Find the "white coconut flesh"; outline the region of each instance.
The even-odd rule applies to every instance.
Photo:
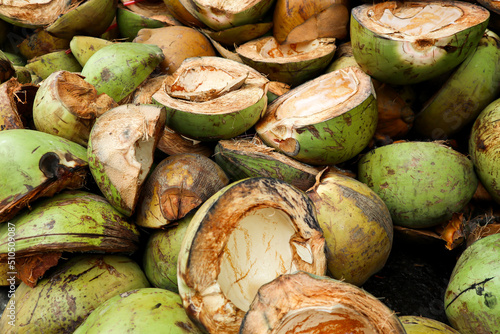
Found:
[[[336,47],[334,38],[319,38],[307,42],[284,44],[279,44],[277,40],[271,36],[248,42],[237,48],[237,52],[242,56],[257,61],[283,63],[295,62],[318,58],[334,52]]]
[[[342,333],[374,334],[379,332],[372,326],[367,318],[352,308],[339,304],[334,304],[330,307],[323,306],[321,307],[308,307],[291,310],[282,318],[280,324],[270,333],[275,334],[310,333],[319,334]]]
[[[0,3],[0,15],[2,15],[17,22],[30,26],[35,27],[48,25],[54,22],[62,14],[68,11],[72,1],[64,0],[32,0],[28,1],[22,0],[2,0]]]
[[[237,0],[239,1],[231,0],[194,0],[197,6],[204,8],[212,8],[212,11],[216,12],[219,11],[223,11],[227,13],[236,13],[241,12],[245,10],[254,6],[264,0]]]
[[[304,262],[312,264],[313,260],[312,251],[308,243],[301,243],[291,240],[296,233],[293,223],[288,215],[282,211],[272,208],[255,209],[241,220],[238,225],[231,233],[224,248],[219,273],[217,280],[224,295],[237,307],[246,312],[260,287],[282,274],[291,273],[298,270],[292,258],[295,252]]]

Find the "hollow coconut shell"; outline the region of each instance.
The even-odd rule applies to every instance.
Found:
[[[39,86],[32,84],[21,84],[16,78],[12,78],[0,85],[0,131],[15,129],[34,128],[32,113],[32,109],[35,96]]]
[[[207,157],[211,157],[215,151],[211,142],[203,142],[191,139],[181,135],[177,133],[173,130],[166,126],[165,126],[157,146],[158,149],[167,154],[170,155],[186,153],[192,153],[199,154],[203,155]]]
[[[32,34],[25,38],[17,47],[21,55],[23,55],[27,60],[37,57],[41,56],[45,54],[67,49],[70,44],[70,40],[58,38],[50,34],[44,29],[38,29]]]
[[[101,38],[94,37],[88,36],[74,36],[71,40],[69,44],[72,53],[79,63],[83,67],[91,56],[96,52],[102,48],[109,45],[113,44],[114,42]]]
[[[467,58],[475,49],[487,26],[490,13],[484,8],[464,1],[421,1],[402,2],[390,1],[373,4],[366,4],[355,7],[351,12],[350,34],[354,57],[363,70],[369,75],[382,82],[397,85],[413,84],[432,79],[451,70]]]
[[[274,0],[252,0],[241,2],[235,1],[225,2],[227,1],[195,0],[178,0],[189,13],[213,30],[218,31],[247,24],[255,23],[264,16],[271,8],[275,2]]]
[[[255,126],[257,133],[264,143],[295,159],[308,164],[317,165],[324,165],[337,164],[348,160],[354,157],[366,147],[374,134],[377,124],[377,107],[374,90],[369,76],[364,73],[359,67],[349,67],[320,76],[289,91],[272,102],[262,118]]]
[[[260,118],[267,106],[267,86],[268,80],[260,73],[250,67],[231,60],[219,57],[194,57],[185,60],[174,74],[166,78],[161,89],[153,95],[153,100],[157,103],[166,107],[167,113],[166,125],[178,133],[192,139],[203,141],[213,141],[233,138],[250,129]]]
[[[138,32],[142,29],[150,29],[161,28],[169,25],[169,23],[146,16],[134,12],[128,9],[123,6],[118,6],[116,17],[117,19],[118,28],[120,32],[120,36],[130,42],[137,37]]]
[[[331,277],[359,286],[363,284],[374,274],[383,268],[388,258],[392,248],[393,236],[393,226],[390,212],[380,197],[366,185],[355,179],[336,173],[328,173],[321,176],[320,181],[311,189],[306,192],[313,202],[317,211],[318,222],[323,230],[325,239],[328,249],[327,258],[328,270]]]
[[[277,40],[272,36],[267,36],[254,40],[250,41],[236,48],[236,52],[244,63],[264,74],[271,80],[285,83],[294,86],[299,85],[322,74],[325,69],[334,57],[336,47],[334,38],[320,38],[310,41],[294,44],[278,44]]]
[[[153,231],[149,237],[144,251],[143,262],[144,271],[148,279],[154,287],[170,290],[178,293],[177,272],[178,255],[181,248],[181,244],[189,224],[194,214],[190,213],[169,226],[164,230],[159,230]]]
[[[164,59],[159,65],[162,73],[169,74],[173,74],[180,66],[185,59],[192,57],[217,56],[215,51],[208,39],[200,32],[192,28],[183,26],[172,26],[153,29],[143,29],[138,32],[137,36],[134,40],[135,43],[152,44],[157,45],[163,51]]]
[[[295,273],[282,275],[260,288],[247,313],[242,323],[239,334],[298,333],[353,333],[404,334],[405,330],[394,312],[376,298],[367,292],[353,285],[327,277],[299,271]]]
[[[16,26],[31,28],[40,28],[48,25],[55,21],[59,16],[69,10],[72,5],[72,0],[36,0],[27,2],[23,0],[12,0],[14,1],[4,2],[0,4],[0,18]]]
[[[87,0],[74,7],[72,6],[71,8],[46,28],[47,32],[57,37],[69,40],[76,35],[80,35],[93,36],[97,37],[104,33],[114,19],[117,7],[118,0]]]
[[[151,228],[162,228],[183,217],[198,207],[216,192],[228,184],[229,180],[222,168],[209,158],[198,154],[185,153],[170,156],[161,161],[152,172],[146,181],[142,189],[137,208],[136,223],[140,226]]]
[[[138,105],[126,104],[109,110],[97,119],[91,131],[87,151],[90,170],[99,188],[108,201],[120,212],[130,217],[135,209],[142,186],[152,166],[154,153],[160,134],[163,129],[165,121],[165,112],[163,108],[151,105]]]
[[[323,276],[326,270],[325,245],[322,231],[317,222],[313,205],[304,193],[292,186],[280,180],[271,178],[249,178],[228,185],[210,198],[197,210],[188,227],[182,243],[178,261],[178,276],[179,292],[188,316],[208,332],[217,333],[236,333],[242,320],[260,286],[271,281],[280,275],[302,270]]]
[[[163,51],[157,46],[137,43],[124,42],[122,43],[116,43],[103,47],[90,57],[81,71],[86,81],[93,85],[97,90],[98,94],[105,93],[114,99],[118,103],[137,88],[153,71],[164,59]]]
[[[108,110],[118,106],[118,104],[110,97],[105,94],[98,95],[95,88],[87,82],[78,74],[66,71],[57,71],[42,81],[36,94],[33,106],[33,118],[36,130],[48,133],[68,139],[83,146],[87,146],[90,132],[96,118]]]
[[[177,20],[181,22],[185,25],[191,27],[197,27],[202,28],[207,26],[189,12],[183,5],[179,0],[163,0],[166,6],[169,11]]]
[[[234,27],[219,31],[213,31],[206,29],[202,30],[205,34],[209,35],[212,39],[228,47],[231,47],[235,45],[239,45],[244,43],[258,38],[266,34],[272,28],[273,24],[272,22],[260,22],[262,23],[247,24],[242,26]]]
[[[0,131],[0,178],[2,182],[0,189],[0,223],[10,220],[22,209],[38,198],[43,197],[50,197],[64,189],[78,189],[83,187],[85,179],[88,173],[88,167],[87,156],[85,148],[66,139],[34,130],[22,129],[15,129],[6,131]]]
[[[85,319],[92,311],[105,301],[118,294],[135,289],[149,287],[149,283],[138,264],[125,256],[107,255],[87,255],[73,258],[67,262],[60,265],[47,277],[41,280],[35,288],[31,288],[23,283],[16,289],[14,300],[16,307],[16,326],[10,326],[8,315],[5,311],[0,320],[0,332],[7,334],[36,332],[51,333],[72,333]]]
[[[500,115],[500,100],[498,99],[488,105],[480,114],[474,122],[469,140],[469,153],[473,161],[474,167],[479,179],[496,203],[500,203],[500,171],[498,167],[500,163],[500,125],[498,122]]]
[[[492,31],[487,30],[485,34],[481,39],[475,51],[468,56],[465,61],[461,63],[443,86],[431,99],[427,101],[415,120],[415,128],[421,135],[434,140],[447,138],[458,132],[468,124],[474,121],[484,108],[499,96],[500,90],[500,37]]]
[[[50,198],[38,201],[32,206],[30,211],[26,210],[16,216],[7,224],[0,225],[0,261],[6,261],[8,257],[9,227],[14,226],[16,231],[16,258],[24,257],[52,251],[65,252],[121,252],[132,253],[138,248],[139,238],[139,232],[136,226],[128,222],[125,217],[118,212],[101,196],[82,191],[64,191]]]
[[[203,332],[197,328],[187,316],[185,311],[182,307],[181,300],[178,294],[174,292],[162,289],[154,288],[143,288],[125,292],[115,296],[103,303],[89,315],[87,319],[77,328],[74,334],[109,333],[143,333],[147,332],[156,333],[163,333],[167,331],[171,334],[202,334]],[[117,323],[115,319],[124,319]]]
[[[316,183],[316,178],[320,172],[320,169],[304,164],[281,153],[277,152],[272,148],[266,145],[257,137],[250,139],[241,138],[236,138],[229,140],[220,140],[217,144],[214,151],[214,159],[222,168],[231,179],[235,181],[250,177],[271,177],[280,179],[304,191],[312,187]]]
[[[450,324],[462,334],[489,333],[497,333],[500,327],[500,320],[498,316],[498,310],[500,306],[498,302],[498,290],[500,286],[499,278],[500,264],[498,257],[500,253],[500,234],[494,234],[481,239],[472,244],[462,253],[453,270],[445,294],[444,305],[446,314]]]
[[[409,315],[405,316],[399,316],[399,319],[404,327],[407,334],[460,334],[458,331],[447,325],[437,320],[424,317],[420,316],[412,316]]]
[[[450,219],[455,212],[460,212],[471,199],[477,187],[478,183],[471,160],[466,156],[438,142],[400,142],[377,148],[369,152],[358,161],[358,179],[369,186],[385,203],[389,209],[394,225],[415,228],[422,228],[434,226]]]
[[[43,80],[49,77],[52,73],[63,70],[70,72],[78,72],[82,71],[82,67],[80,64],[72,54],[71,52],[61,51],[57,51],[49,53],[30,59],[25,67],[38,76]]]

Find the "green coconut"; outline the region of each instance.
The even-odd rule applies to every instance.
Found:
[[[178,256],[185,233],[194,213],[191,213],[172,224],[165,230],[158,230],[153,232],[149,237],[144,251],[143,262],[144,271],[148,279],[154,287],[170,290],[174,292],[178,292],[177,274],[177,268]]]
[[[115,17],[118,0],[86,0],[88,1],[80,2],[76,7],[72,6],[69,11],[65,12],[46,28],[46,31],[54,36],[65,39],[70,40],[73,36],[78,35],[94,36],[97,37],[104,33],[110,25]]]
[[[467,205],[476,190],[478,183],[471,160],[466,156],[439,142],[402,142],[380,147],[370,151],[358,161],[358,179],[369,186],[385,203],[389,209],[394,224],[412,228],[422,228],[434,226],[449,220],[455,212],[459,212]]]
[[[65,191],[50,198],[39,201],[32,205],[30,210],[23,211],[15,217],[7,224],[0,225],[0,261],[8,259],[9,228],[14,226],[16,233],[16,257],[22,257],[34,255],[39,253],[55,251],[60,252],[85,252],[89,251],[108,252],[123,252],[132,253],[137,249],[139,240],[139,232],[134,224],[127,222],[126,217],[117,212],[103,197],[82,191]]]
[[[272,35],[254,40],[248,42],[236,48],[236,52],[241,58],[244,63],[267,75],[270,80],[279,81],[294,86],[299,85],[322,74],[335,55],[335,38],[318,38],[311,41],[293,44],[280,45]]]
[[[102,48],[109,45],[113,44],[113,42],[102,38],[93,37],[89,36],[74,36],[71,40],[69,46],[72,53],[79,63],[83,67],[91,56],[96,52]]]
[[[383,268],[389,256],[392,247],[393,237],[393,225],[390,212],[380,197],[366,185],[350,177],[335,173],[328,173],[321,177],[320,181],[311,189],[306,192],[314,203],[317,211],[318,221],[323,230],[328,249],[327,258],[328,269],[331,277],[359,286],[363,284],[374,274]]]
[[[407,334],[461,334],[451,327],[437,320],[424,317],[420,316],[399,316],[399,319],[403,325]]]
[[[258,38],[262,36],[268,32],[272,28],[273,24],[272,22],[263,22],[261,23],[247,24],[242,26],[234,27],[219,31],[212,31],[207,29],[201,30],[206,34],[216,41],[226,46],[231,47],[235,45],[239,45],[244,43]]]
[[[405,334],[405,331],[397,316],[384,304],[380,300],[358,287],[329,277],[313,275],[300,271],[292,274],[281,275],[271,282],[262,286],[258,292],[243,320],[239,333],[244,334],[304,333],[359,333],[382,334]]]
[[[472,53],[458,67],[441,88],[424,106],[415,120],[415,127],[418,132],[426,137],[436,140],[446,138],[458,132],[465,126],[474,121],[484,108],[490,103],[497,98],[500,92],[500,37],[492,31],[487,30],[485,34],[480,40],[476,50]]]
[[[114,333],[118,334],[127,333],[188,334],[202,334],[203,332],[194,325],[187,315],[181,304],[181,300],[178,294],[167,290],[155,288],[141,288],[122,293],[111,298],[102,304],[90,314],[86,320],[77,328],[74,334],[85,334]]]
[[[150,287],[147,279],[137,263],[125,256],[107,255],[87,255],[73,258],[67,262],[60,265],[47,277],[41,280],[35,288],[31,288],[23,283],[16,289],[15,295],[10,302],[14,302],[16,306],[15,327],[9,324],[10,319],[5,311],[0,319],[0,332],[7,334],[40,332],[57,334],[66,333],[72,333],[94,309],[107,300],[121,293],[135,289]]]
[[[277,152],[272,148],[263,144],[259,137],[252,138],[254,139],[237,138],[230,140],[220,140],[215,147],[214,156],[215,160],[234,181],[250,177],[271,177],[280,179],[304,191],[312,187],[315,183],[320,169],[304,164],[281,153]]]
[[[125,104],[107,111],[95,121],[90,134],[87,151],[90,170],[99,188],[108,201],[119,211],[127,216],[131,216],[135,209],[142,186],[151,168],[155,149],[164,126],[165,118],[164,109],[153,105],[141,105]]]
[[[135,38],[136,38],[139,31],[140,30],[145,28],[152,29],[168,26],[166,22],[136,13],[123,7],[118,7],[116,17],[119,31],[121,36],[130,42]]]
[[[87,146],[88,141],[91,129],[94,123],[95,119],[111,108],[119,106],[113,99],[105,94],[98,95],[95,88],[83,79],[80,75],[66,71],[56,71],[42,81],[36,94],[33,106],[33,118],[36,130],[48,133],[68,139],[83,146]]]
[[[325,246],[322,231],[317,222],[313,204],[303,192],[281,180],[270,178],[249,178],[230,184],[211,197],[197,210],[188,227],[181,246],[178,259],[178,289],[189,317],[210,333],[228,334],[237,332],[243,318],[260,286],[271,281],[280,275],[301,270],[324,276],[326,270]]]
[[[250,129],[260,118],[267,106],[267,85],[268,81],[262,74],[248,66],[231,60],[219,57],[193,57],[185,60],[174,74],[166,78],[161,89],[153,95],[153,100],[166,107],[167,113],[166,125],[176,132],[189,138],[202,141],[213,141],[223,139],[229,139],[241,134]]]
[[[485,8],[468,2],[460,1],[403,1],[390,1],[371,4],[363,4],[352,9],[351,14],[350,36],[354,55],[357,62],[365,72],[381,82],[399,85],[412,84],[432,79],[453,69],[473,53],[487,26],[490,14]]]
[[[462,253],[453,270],[446,290],[444,304],[447,317],[453,327],[463,334],[492,333],[500,333],[500,318],[498,317],[500,306],[498,293],[500,288],[500,263],[497,259],[500,255],[500,234],[493,234],[475,242]]]
[[[189,13],[198,19],[212,29],[218,31],[247,24],[255,23],[264,16],[271,8],[275,1],[273,0],[258,0],[236,1],[193,0],[178,0]]]
[[[27,206],[37,198],[51,196],[64,189],[77,189],[83,186],[88,170],[87,156],[85,148],[64,138],[37,131],[24,129],[13,129],[6,131],[0,131],[0,178],[2,182],[0,189],[0,222],[5,222],[13,217],[23,208]]]
[[[500,125],[498,121],[500,117],[500,100],[498,99],[488,105],[480,114],[475,121],[471,133],[469,140],[469,153],[471,157],[477,174],[482,184],[497,203],[500,203],[500,171],[498,167],[500,163]]]
[[[147,179],[141,192],[137,207],[136,223],[140,226],[151,228],[162,228],[183,217],[196,208],[216,192],[229,183],[228,178],[221,167],[208,157],[198,154],[185,153],[172,155],[161,161],[155,168]]]
[[[82,70],[82,66],[80,64],[72,54],[71,52],[61,51],[55,51],[30,59],[25,67],[38,76],[43,80],[49,77],[52,73],[63,70],[70,72],[79,72]]]
[[[264,116],[255,126],[256,131],[264,143],[295,159],[308,164],[317,165],[337,164],[348,160],[354,157],[366,147],[374,134],[377,124],[377,105],[373,88],[370,77],[358,67],[349,67],[328,73],[301,85],[284,94],[270,104]]]
[[[69,46],[70,40],[58,38],[50,34],[45,30],[36,30],[22,41],[17,47],[17,49],[23,57],[24,56],[27,60],[49,53],[62,50],[66,50]]]
[[[90,57],[80,73],[85,77],[85,80],[94,86],[99,94],[105,93],[111,97],[117,102],[119,102],[132,92],[148,77],[164,58],[163,52],[158,46],[145,44],[126,42],[121,43],[116,43],[103,47]]]

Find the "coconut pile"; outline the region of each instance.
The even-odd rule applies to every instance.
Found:
[[[0,255],[0,333],[203,333],[224,334],[345,333],[409,334],[500,333],[500,233],[500,36],[500,7],[496,1],[239,0],[48,0],[26,1],[12,0],[0,2]],[[416,257],[426,254],[446,268],[442,291],[429,289],[418,296],[400,291],[398,303],[375,288],[398,274],[405,278],[394,287],[421,287],[423,277],[396,273],[390,259],[397,259],[404,243]],[[405,309],[421,297],[440,311],[432,314]]]

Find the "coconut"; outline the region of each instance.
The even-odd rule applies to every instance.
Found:
[[[212,141],[232,138],[243,133],[251,128],[260,118],[267,106],[267,86],[268,80],[260,73],[250,67],[231,60],[218,57],[194,57],[185,60],[174,74],[166,78],[161,89],[153,95],[153,100],[166,107],[167,113],[166,125],[176,132],[189,138],[204,141]]]
[[[432,79],[451,70],[467,58],[475,49],[487,26],[490,14],[485,8],[467,2],[455,1],[407,1],[401,2],[389,1],[373,4],[366,4],[355,7],[351,12],[351,20],[350,33],[354,56],[361,68],[368,74],[381,82],[399,85],[412,84]]]
[[[471,199],[478,185],[478,181],[473,168],[472,162],[466,156],[439,142],[400,142],[374,149],[369,152],[358,161],[358,179],[369,186],[385,203],[389,207],[394,225],[416,228],[421,228],[434,226],[449,220],[454,212],[460,212]]]
[[[37,130],[56,135],[67,139],[77,143],[83,146],[87,146],[88,141],[91,129],[94,123],[95,119],[111,108],[119,106],[112,98],[105,94],[98,95],[95,88],[83,79],[80,75],[66,71],[58,71],[53,73],[42,82],[35,97],[33,108],[33,119]]]
[[[170,155],[185,153],[189,153],[200,154],[209,157],[213,156],[214,150],[210,142],[202,142],[185,137],[177,133],[173,130],[166,126],[165,127],[159,140],[157,148],[163,152]]]
[[[14,25],[29,28],[37,28],[47,26],[53,22],[62,14],[69,10],[72,5],[72,0],[31,0],[27,2],[24,0],[11,0],[13,1],[2,2],[0,5],[0,18]]]
[[[143,288],[124,292],[109,299],[92,312],[88,317],[76,330],[73,334],[108,333],[143,333],[147,332],[154,333],[187,334],[202,334],[203,332],[195,326],[187,316],[181,304],[181,300],[178,294],[167,290],[154,288]],[[117,322],[117,318],[122,320]]]
[[[246,24],[255,23],[266,14],[269,9],[274,5],[274,0],[254,0],[236,1],[202,0],[178,0],[189,13],[212,29],[217,31]]]
[[[72,333],[98,305],[118,294],[135,289],[149,287],[149,283],[137,263],[126,257],[113,255],[88,255],[76,257],[63,264],[59,265],[49,276],[41,280],[35,288],[31,288],[23,283],[16,289],[14,298],[9,302],[15,302],[16,308],[15,327],[9,324],[8,312],[4,312],[0,320],[0,332],[7,334],[36,332],[51,333]]]
[[[393,311],[372,295],[353,285],[326,277],[318,276],[303,272],[299,272],[292,274],[282,275],[271,282],[262,286],[259,290],[243,320],[239,333],[246,334],[297,333],[363,333],[386,334],[403,334],[405,331],[398,318]]]
[[[5,130],[13,129],[34,128],[32,116],[32,112],[33,102],[39,86],[32,84],[21,84],[16,78],[12,78],[0,85],[0,131]]]
[[[392,247],[393,235],[393,225],[390,213],[387,207],[380,197],[366,185],[350,177],[336,173],[328,173],[321,176],[320,181],[311,189],[307,191],[307,195],[311,198],[316,208],[319,223],[324,232],[325,241],[328,248],[327,258],[328,270],[331,277],[359,286],[365,283],[368,278],[383,268],[389,256]]]
[[[45,30],[37,30],[21,41],[17,48],[21,55],[28,59],[44,55],[44,54],[67,49],[69,46],[70,41],[66,39],[63,39],[55,37],[50,34]]]
[[[14,129],[6,131],[0,131],[0,178],[2,182],[0,189],[0,222],[8,221],[22,209],[38,198],[43,197],[50,197],[64,189],[78,189],[83,187],[88,171],[87,157],[85,148],[64,138],[37,131],[24,129]]]
[[[337,164],[353,158],[367,146],[375,131],[377,123],[377,107],[373,88],[370,77],[357,67],[348,67],[321,76],[297,87],[273,101],[262,118],[255,126],[256,131],[264,143],[293,158],[308,164],[319,165]]]
[[[348,36],[347,29],[349,18],[349,0],[343,0],[302,1],[299,0],[277,0],[275,9],[273,13],[273,34],[279,43],[297,43],[309,41],[319,38],[332,38],[343,39]]]
[[[264,22],[260,23],[248,24],[245,25],[234,27],[219,31],[213,31],[206,29],[201,30],[209,36],[214,40],[226,46],[231,47],[235,45],[239,45],[262,36],[268,32],[272,28],[273,24],[272,22]]]
[[[304,193],[292,186],[280,180],[271,178],[249,178],[228,185],[210,198],[197,210],[188,227],[179,252],[178,273],[179,292],[189,316],[209,332],[222,334],[237,332],[243,317],[260,286],[283,274],[301,270],[324,276],[326,269],[325,246],[321,229],[317,222],[313,205]]]
[[[192,27],[199,27],[201,28],[206,25],[199,20],[188,11],[186,9],[180,1],[181,0],[163,0],[166,6],[169,11],[176,19],[184,24],[184,25]]]
[[[458,132],[468,124],[474,121],[484,108],[494,100],[495,100],[500,92],[500,51],[498,47],[500,43],[500,37],[492,31],[487,30],[485,34],[480,40],[475,52],[471,53],[465,61],[461,63],[453,74],[449,77],[447,81],[433,97],[427,101],[415,120],[415,126],[417,131],[424,136],[435,140],[447,138]]]
[[[214,154],[215,160],[234,181],[250,177],[271,177],[280,179],[304,191],[310,188],[315,184],[317,175],[320,173],[320,169],[299,162],[281,153],[277,152],[272,148],[264,144],[257,136],[251,139],[237,138],[230,140],[220,140],[215,148]]]
[[[82,66],[80,64],[72,54],[71,52],[61,51],[55,51],[30,59],[25,67],[38,76],[43,80],[49,77],[52,73],[63,70],[70,72],[79,72],[82,70]]]
[[[493,234],[477,241],[470,246],[462,253],[453,270],[446,290],[444,304],[447,317],[453,327],[463,334],[490,333],[497,333],[500,328],[500,320],[498,314],[500,306],[497,295],[500,284],[499,276],[500,266],[498,259],[500,255],[500,234]]]
[[[477,174],[481,182],[489,193],[497,203],[500,203],[500,171],[498,167],[500,163],[500,128],[498,121],[500,114],[500,100],[498,99],[488,105],[480,114],[475,121],[471,133],[469,141],[469,151]]]
[[[116,15],[118,27],[121,35],[125,40],[130,41],[137,37],[138,32],[142,29],[148,28],[152,29],[165,27],[166,26],[174,25],[177,23],[172,19],[168,20],[166,16],[164,21],[160,18],[155,18],[148,16],[142,15],[127,8],[124,8],[124,6],[119,6]]]
[[[420,316],[399,316],[399,319],[403,325],[407,334],[461,334],[451,327],[439,321],[432,319]]]
[[[139,199],[136,218],[136,223],[141,226],[152,228],[162,228],[181,218],[199,206],[216,192],[229,183],[229,179],[221,168],[212,160],[202,155],[186,153],[170,156],[160,162],[155,168],[144,185]]]
[[[96,52],[102,48],[109,45],[113,44],[113,42],[100,38],[88,36],[74,36],[71,40],[69,46],[72,53],[79,63],[83,67],[91,56]]]
[[[100,190],[112,205],[119,211],[129,217],[134,211],[139,197],[141,188],[153,163],[153,155],[165,121],[165,113],[163,108],[151,105],[138,105],[126,104],[109,110],[97,119],[91,131],[88,147],[89,167]]]

